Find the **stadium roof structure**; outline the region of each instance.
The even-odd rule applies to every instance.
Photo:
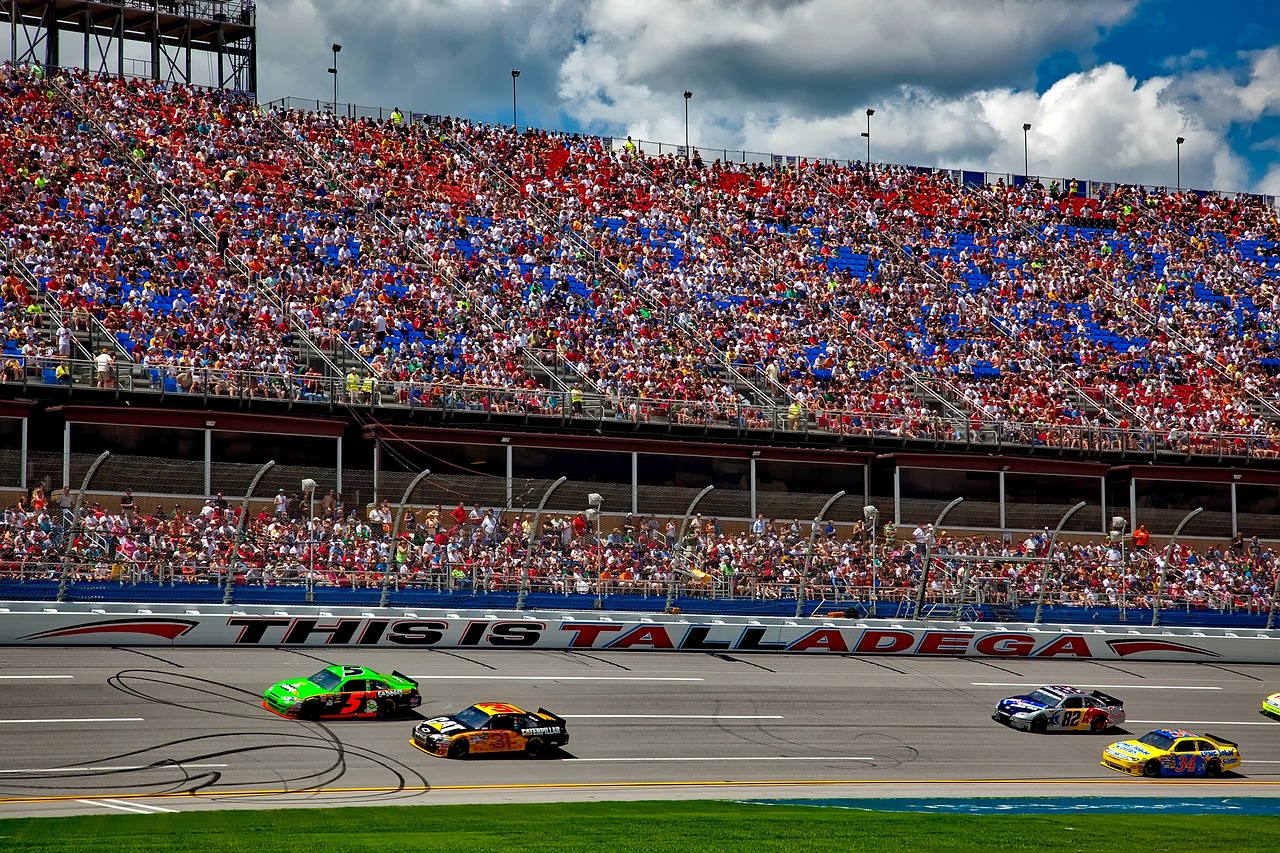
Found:
[[[214,54],[217,66],[216,87],[257,91],[257,45],[255,4],[249,0],[114,0],[108,3],[91,0],[0,0],[0,21],[9,21],[13,59],[19,63],[37,62],[49,69],[71,64],[61,50],[61,34],[76,33],[83,35],[82,68],[92,73],[125,75],[126,42],[149,44],[148,77],[192,84],[192,60],[194,52]]]

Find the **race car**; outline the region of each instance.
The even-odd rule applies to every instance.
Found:
[[[530,758],[541,757],[551,748],[565,745],[569,739],[566,720],[542,708],[533,714],[513,705],[502,703],[477,703],[451,716],[441,716],[424,721],[414,728],[410,743],[418,749],[436,756],[462,759],[472,754],[507,753],[521,753]]]
[[[385,675],[363,666],[335,666],[324,668],[310,677],[290,679],[278,682],[264,692],[264,707],[281,716],[306,720],[388,718],[420,706],[421,698],[417,683],[399,672]]]
[[[1126,718],[1122,701],[1099,691],[1087,691],[1079,688],[1058,685],[1042,687],[1028,694],[1002,699],[996,707],[992,719],[1014,728],[1039,733],[1051,731],[1085,731],[1101,733],[1124,722]]]
[[[1163,729],[1150,732],[1137,739],[1113,743],[1103,751],[1101,764],[1119,772],[1150,777],[1163,776],[1219,776],[1222,772],[1240,767],[1242,760],[1238,744],[1212,734],[1198,735],[1182,729]]]
[[[1280,721],[1280,693],[1274,693],[1264,698],[1260,714]]]

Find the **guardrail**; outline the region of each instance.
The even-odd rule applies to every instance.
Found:
[[[379,407],[417,408],[520,417],[536,416],[643,424],[652,423],[720,430],[858,437],[989,447],[1077,449],[1088,451],[1128,451],[1186,457],[1269,459],[1280,457],[1280,442],[1268,435],[1205,432],[1174,429],[1161,433],[1108,426],[969,420],[936,416],[912,416],[893,411],[856,411],[819,407],[782,407],[765,402],[592,395],[588,404],[575,408],[572,393],[525,385],[481,386],[434,379],[391,381],[362,373],[341,377],[310,374],[188,366],[107,363],[43,356],[4,355],[0,382],[24,388],[36,386],[77,390],[117,390],[195,398],[263,399]]]

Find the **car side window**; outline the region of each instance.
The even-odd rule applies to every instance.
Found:
[[[1103,707],[1102,703],[1097,699],[1093,697],[1081,697],[1084,706],[1094,708]]]
[[[1188,753],[1196,751],[1196,742],[1192,740],[1181,740],[1176,743],[1173,751],[1179,753]]]
[[[390,688],[385,682],[374,680],[368,680],[367,690],[386,690]]]
[[[513,728],[514,719],[512,715],[498,715],[491,718],[489,729],[494,731],[501,730],[509,730]]]
[[[343,685],[342,692],[361,692],[366,690],[366,679],[350,679]]]
[[[1078,696],[1071,696],[1066,698],[1063,707],[1069,709],[1077,709],[1083,707],[1082,698]]]
[[[1213,750],[1218,748],[1206,741],[1196,741],[1196,749],[1200,751],[1204,751]]]

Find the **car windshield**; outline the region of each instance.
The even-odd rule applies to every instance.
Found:
[[[478,709],[473,706],[458,713],[454,716],[455,720],[463,725],[466,729],[471,730],[481,729],[489,720],[489,715]]]
[[[340,677],[327,669],[320,671],[309,677],[309,681],[315,684],[325,690],[330,690],[337,686],[340,681]]]
[[[1052,706],[1057,704],[1060,698],[1058,695],[1042,690],[1035,690],[1026,696],[1030,701],[1039,703],[1048,706]]]
[[[1174,744],[1174,739],[1162,734],[1158,732],[1151,732],[1138,739],[1138,742],[1163,750],[1167,750]]]

